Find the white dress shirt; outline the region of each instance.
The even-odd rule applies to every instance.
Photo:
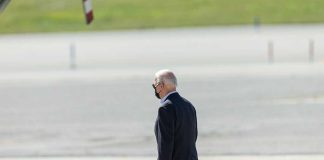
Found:
[[[177,93],[177,91],[173,91],[171,92],[170,92],[165,96],[161,99],[160,103],[163,104],[166,100],[168,96],[174,93]]]

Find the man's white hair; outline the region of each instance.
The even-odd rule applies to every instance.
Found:
[[[157,83],[171,84],[172,85],[177,86],[177,79],[173,72],[167,69],[162,69],[164,70],[161,70],[155,73],[155,75]]]

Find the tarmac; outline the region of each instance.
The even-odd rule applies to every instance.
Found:
[[[286,155],[282,156],[278,155],[274,156],[252,156],[248,155],[240,156],[237,155],[233,156],[209,156],[199,157],[200,160],[322,160],[324,159],[324,155]],[[35,158],[0,158],[0,160],[39,160],[43,159],[50,160],[156,160],[156,158],[154,157],[37,157]]]
[[[250,26],[235,27],[174,29],[108,32],[10,35],[0,36],[0,107],[0,157],[8,159],[95,159],[122,160],[155,159],[156,145],[153,129],[159,102],[155,97],[151,85],[155,70],[167,68],[173,70],[178,77],[179,93],[193,103],[197,110],[199,133],[197,148],[201,159],[234,160],[256,160],[260,159],[283,160],[291,159],[304,160],[323,159],[324,136],[324,46],[324,25],[298,26],[263,26],[257,31]],[[273,62],[268,62],[268,44],[270,40],[273,44]],[[71,54],[73,43],[75,44],[75,68],[70,70]],[[309,47],[312,39],[314,43],[314,58],[309,57]],[[110,156],[129,156],[127,157],[108,157]]]

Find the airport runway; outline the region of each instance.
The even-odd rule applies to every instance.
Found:
[[[269,42],[273,44],[274,62],[309,62],[309,52],[310,40],[314,41],[314,58],[315,62],[324,62],[324,25],[288,25],[286,26],[262,26],[257,30],[251,26],[225,27],[195,28],[173,29],[140,30],[111,32],[66,33],[36,34],[4,35],[0,36],[0,71],[17,70],[34,70],[65,69],[69,68],[70,58],[70,45],[75,44],[77,66],[81,69],[124,68],[152,68],[207,65],[222,64],[255,63],[267,63]]]
[[[324,154],[324,68],[323,57],[324,49],[320,43],[324,41],[322,26],[284,26],[264,28],[257,32],[253,28],[245,27],[139,31],[69,34],[9,35],[0,37],[0,107],[0,157],[32,157],[45,156],[74,157],[93,156],[98,157],[123,156],[156,157],[156,148],[153,127],[157,112],[158,101],[151,86],[154,72],[162,68],[173,69],[179,78],[179,92],[185,97],[191,100],[197,109],[199,128],[199,135],[197,145],[199,154],[207,159],[214,159],[213,155],[271,155],[269,156],[216,156],[217,159],[294,159],[286,155],[306,155],[319,160],[317,155]],[[75,42],[77,53],[77,70],[69,70],[69,45],[71,41]],[[269,64],[267,60],[267,44],[269,38],[278,46],[275,50],[275,63]],[[308,63],[308,44],[309,37],[313,38],[316,46],[314,63]]]
[[[323,160],[324,156],[320,155],[307,155],[309,156],[302,155],[292,156],[287,155],[289,156],[209,156],[201,157],[198,159],[203,160]],[[0,160],[36,160],[40,159],[53,160],[154,160],[157,158],[153,157],[58,157],[60,158],[54,157],[49,158],[43,157],[40,157],[36,158],[0,158]]]

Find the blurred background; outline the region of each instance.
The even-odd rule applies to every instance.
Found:
[[[153,130],[159,103],[151,86],[155,72],[161,69],[170,69],[177,75],[179,86],[178,91],[195,105],[197,111],[199,135],[197,143],[198,154],[203,156],[226,155],[307,155],[324,154],[324,0],[318,0],[134,0],[92,0],[94,20],[90,25],[86,25],[82,0],[12,0],[0,14],[0,157],[77,156],[157,156],[156,144]]]

